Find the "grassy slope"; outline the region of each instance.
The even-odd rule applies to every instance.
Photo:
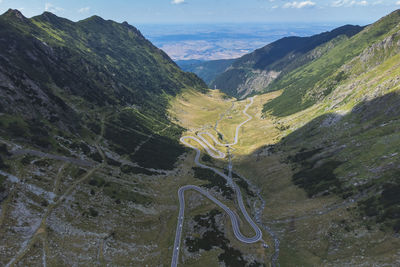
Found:
[[[161,51],[145,40],[135,28],[96,17],[76,23],[46,13],[38,17],[27,19],[14,10],[0,16],[0,52],[1,56],[0,73],[2,77],[0,89],[0,144],[7,144],[8,149],[20,146],[59,155],[82,159],[93,163],[93,167],[79,166],[67,161],[50,159],[23,154],[12,156],[5,152],[0,153],[1,169],[13,174],[25,182],[13,183],[0,176],[1,206],[0,229],[1,242],[6,247],[0,258],[0,265],[5,265],[16,255],[20,265],[44,265],[63,266],[74,265],[79,260],[80,264],[91,265],[95,262],[122,266],[133,265],[161,265],[170,260],[174,233],[169,229],[175,229],[176,220],[175,215],[177,199],[176,192],[180,182],[187,183],[191,177],[191,168],[185,169],[186,162],[177,162],[178,157],[185,151],[178,141],[183,129],[170,121],[165,112],[169,98],[176,94],[190,90],[194,92],[205,91],[206,85],[194,75],[184,73]],[[175,171],[158,174],[143,168],[123,168],[126,163],[138,163],[141,167],[171,170],[179,163],[179,182]],[[65,194],[67,201],[58,201],[56,206],[49,198],[37,191],[41,189],[55,193],[55,201]],[[41,221],[43,225],[37,230],[33,227]],[[22,249],[24,242],[28,242],[26,250]],[[21,229],[20,222],[27,226]]]
[[[291,37],[283,38],[238,59],[233,62],[231,67],[217,77],[211,86],[217,85],[223,91],[230,95],[239,97],[243,95],[243,92],[237,92],[240,88],[253,79],[258,76],[260,71],[271,71],[279,73],[283,75],[297,67],[301,66],[320,56],[321,52],[315,53],[311,52],[316,48],[327,43],[340,36],[345,37],[350,37],[359,32],[363,28],[358,26],[347,25],[336,29],[309,37]],[[261,91],[265,88],[248,88],[254,91]],[[261,87],[257,84],[252,84],[252,87]]]
[[[398,121],[400,115],[399,102],[399,82],[400,69],[398,51],[400,11],[396,11],[380,20],[349,40],[345,40],[321,58],[305,67],[295,71],[276,83],[275,86],[285,86],[282,95],[267,103],[263,109],[273,116],[286,128],[284,133],[289,135],[279,144],[280,148],[290,154],[288,159],[297,165],[297,172],[293,177],[293,182],[305,189],[309,196],[334,193],[346,198],[367,191],[371,193],[370,205],[374,205],[375,212],[369,211],[369,226],[378,221],[381,228],[390,231],[399,231],[400,219],[397,212],[400,202],[385,199],[384,195],[390,198],[385,188],[392,187],[397,191],[396,169],[399,137],[396,132],[399,126]],[[360,215],[368,213],[366,204],[360,203],[358,211]],[[380,212],[375,211],[380,207]]]
[[[100,118],[104,117],[106,121],[105,138],[111,142],[111,149],[120,154],[130,156],[134,161],[147,167],[171,169],[177,158],[183,151],[176,138],[182,130],[175,125],[162,132],[170,123],[165,114],[168,98],[190,88],[205,92],[205,84],[193,74],[185,73],[162,51],[146,40],[136,28],[125,23],[120,24],[112,21],[106,21],[96,16],[75,23],[47,12],[31,19],[24,18],[18,11],[11,10],[0,17],[1,34],[9,38],[1,43],[5,73],[21,95],[21,100],[11,96],[0,103],[0,110],[14,117],[15,123],[11,124],[7,122],[12,117],[2,116],[3,133],[7,138],[23,137],[27,143],[67,154],[51,137],[57,132],[69,138],[84,139],[88,142],[98,133]],[[34,124],[41,122],[53,133],[40,139],[40,132],[35,134]],[[136,148],[151,135],[153,136],[142,148],[140,152],[133,155]],[[26,93],[27,83],[34,83],[38,90]],[[154,157],[160,157],[159,165],[149,160]],[[26,84],[20,84],[18,74],[27,80]],[[28,95],[32,95],[37,100],[33,101]],[[2,89],[6,92],[8,84]]]
[[[272,111],[275,116],[285,116],[293,114],[311,106],[317,102],[321,96],[327,96],[335,87],[348,78],[351,80],[353,77],[348,76],[348,71],[339,68],[361,53],[365,49],[373,44],[382,40],[398,30],[397,26],[400,20],[400,11],[396,11],[388,16],[369,26],[361,32],[348,40],[344,40],[327,53],[320,58],[311,62],[305,66],[297,69],[277,81],[270,88],[270,90],[279,90],[284,88],[283,94],[278,98],[268,103],[264,107],[264,112]],[[306,94],[311,91],[318,91],[318,94],[310,95]],[[341,71],[344,71],[343,76]]]

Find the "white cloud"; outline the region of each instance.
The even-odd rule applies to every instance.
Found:
[[[63,11],[64,9],[53,5],[52,3],[46,3],[45,6],[45,11],[52,12],[56,12]]]
[[[347,1],[343,0],[339,0],[332,2],[331,6],[334,7],[340,7],[345,5],[346,4],[345,2]]]
[[[337,0],[333,2],[332,2],[331,6],[334,7],[341,7],[346,6],[344,7],[361,6],[367,6],[369,5],[368,1],[364,0]]]
[[[353,1],[354,3],[354,5],[365,6],[369,5],[368,4],[368,2],[364,0],[362,1]]]
[[[86,13],[90,11],[91,7],[85,7],[78,9],[78,13]]]
[[[185,0],[174,0],[170,3],[175,4],[181,4],[185,3]]]
[[[397,0],[396,5],[400,5],[400,1],[398,1]]]
[[[298,9],[307,7],[311,7],[316,5],[316,3],[308,0],[307,1],[297,2],[298,1],[290,2],[289,2],[283,5],[283,8],[298,8]]]

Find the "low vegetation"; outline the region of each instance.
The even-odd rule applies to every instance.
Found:
[[[193,218],[194,222],[196,223],[195,227],[195,231],[202,229],[201,237],[190,238],[186,238],[185,244],[188,248],[188,251],[193,253],[202,251],[200,250],[210,251],[211,249],[218,248],[222,249],[223,251],[218,257],[219,262],[225,264],[225,266],[266,266],[256,261],[250,263],[245,260],[241,251],[231,246],[229,239],[226,238],[218,225],[216,221],[216,217],[221,217],[222,213],[217,210],[213,210],[203,215],[198,215]]]
[[[194,177],[201,180],[208,181],[209,183],[202,185],[203,187],[210,188],[215,188],[222,193],[222,195],[228,199],[232,200],[234,195],[234,192],[232,188],[228,186],[225,179],[211,170],[206,169],[198,167],[193,167],[194,173]]]

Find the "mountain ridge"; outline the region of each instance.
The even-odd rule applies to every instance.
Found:
[[[270,91],[285,88],[283,95],[264,106],[264,111],[272,110],[275,115],[284,116],[303,110],[318,101],[318,97],[322,95],[322,97],[326,96],[342,82],[349,78],[346,69],[345,64],[362,53],[366,49],[372,45],[381,41],[395,31],[400,22],[400,10],[397,10],[374,23],[368,26],[362,31],[347,41],[342,41],[336,46],[320,57],[301,68],[296,69],[286,75],[269,86]],[[311,94],[312,91],[317,91],[320,93]],[[346,50],[346,53],[341,52]],[[338,69],[343,66],[343,69]]]
[[[243,97],[256,92],[260,92],[264,90],[276,79],[282,74],[288,72],[292,69],[299,67],[309,62],[311,60],[306,58],[302,60],[310,51],[342,35],[349,37],[361,31],[364,27],[350,25],[346,25],[327,32],[318,34],[308,37],[285,37],[263,47],[234,61],[230,67],[223,73],[216,77],[211,86],[215,86],[225,92],[233,96],[239,97]]]
[[[61,128],[69,134],[75,135],[78,129],[86,131],[93,120],[94,110],[114,110],[115,116],[121,116],[136,121],[137,125],[131,125],[130,131],[139,131],[138,140],[133,142],[114,138],[115,133],[109,132],[115,127],[110,125],[105,137],[125,148],[124,153],[133,153],[133,145],[152,133],[156,133],[161,125],[170,123],[164,111],[168,104],[168,98],[188,88],[206,92],[206,86],[196,75],[182,72],[172,60],[162,51],[154,46],[134,27],[97,17],[93,17],[77,22],[73,22],[59,17],[49,12],[27,19],[18,11],[10,10],[0,17],[0,35],[8,37],[0,39],[3,81],[0,104],[2,110],[19,122],[15,124],[4,123],[3,127],[19,126],[19,131],[26,131],[21,135],[29,139],[28,143],[38,139],[40,145],[45,141],[29,131],[26,124],[32,119],[38,120],[57,131]],[[152,117],[152,122],[160,125],[155,127],[143,120],[142,114]],[[48,141],[45,146],[61,149],[54,141]],[[176,140],[170,140],[178,150],[183,151]],[[134,107],[135,112],[128,113],[123,109]],[[14,88],[13,94],[9,91],[10,87]],[[118,120],[108,122],[114,125]],[[132,143],[129,147],[124,142]]]

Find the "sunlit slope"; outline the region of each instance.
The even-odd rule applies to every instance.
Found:
[[[264,107],[264,112],[272,111],[275,116],[287,116],[303,110],[317,103],[320,103],[325,97],[329,98],[331,93],[337,88],[346,83],[351,83],[360,75],[368,71],[383,63],[387,59],[395,55],[398,48],[397,41],[397,32],[399,31],[400,11],[398,10],[367,27],[358,34],[349,39],[344,39],[332,49],[322,56],[306,65],[295,70],[273,83],[268,90],[277,90],[284,89],[282,95],[278,98],[268,103]]]
[[[320,57],[332,48],[337,43],[337,39],[347,39],[363,29],[359,26],[346,25],[330,31],[318,34],[308,37],[285,37],[263,47],[234,61],[230,67],[226,69],[223,73],[219,74],[211,84],[211,87],[216,86],[226,93],[235,97],[242,98],[250,94],[262,92],[264,90],[269,90],[271,84],[274,80],[284,76],[291,71],[308,63]]]

